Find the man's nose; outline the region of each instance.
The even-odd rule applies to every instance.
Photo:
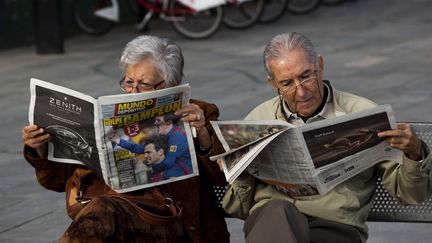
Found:
[[[301,83],[297,85],[296,88],[296,95],[302,97],[306,95],[307,91],[304,86]]]

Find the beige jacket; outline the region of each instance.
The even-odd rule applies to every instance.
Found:
[[[419,162],[411,160],[404,156],[404,160],[402,165],[389,161],[382,162],[342,183],[326,194],[311,198],[299,199],[294,200],[271,185],[265,184],[248,175],[237,179],[227,190],[223,202],[223,207],[227,213],[234,217],[245,219],[257,208],[274,199],[281,199],[293,202],[298,209],[305,214],[355,226],[361,231],[365,242],[367,238],[367,227],[365,223],[369,209],[372,204],[375,189],[378,178],[381,177],[384,186],[401,204],[416,204],[430,197],[431,187],[428,180],[432,157],[428,150],[428,156],[423,160]],[[320,114],[308,120],[308,122],[332,117],[347,113],[355,112],[376,106],[376,104],[364,98],[335,90],[327,83],[331,94]],[[275,97],[261,104],[246,116],[246,120],[266,120],[273,119],[286,120],[282,113],[279,97]],[[290,123],[297,123],[293,114],[287,114]]]

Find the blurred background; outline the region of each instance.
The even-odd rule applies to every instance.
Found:
[[[253,107],[275,96],[276,92],[268,85],[262,61],[262,54],[265,44],[276,34],[292,31],[303,33],[311,39],[324,58],[324,77],[332,81],[336,88],[357,94],[373,100],[380,104],[391,104],[398,121],[431,121],[432,57],[432,0],[347,0],[343,1],[331,0],[251,1],[240,4],[234,1],[195,12],[174,1],[164,6],[152,4],[156,1],[146,1],[149,5],[132,1],[38,0],[30,1],[0,0],[0,109],[3,115],[0,124],[0,242],[55,242],[69,224],[64,207],[64,194],[47,191],[37,184],[32,167],[25,162],[22,156],[21,128],[28,123],[29,81],[32,77],[58,84],[96,97],[103,95],[119,93],[118,81],[122,75],[117,63],[122,49],[126,43],[138,35],[147,34],[168,37],[176,41],[183,48],[185,59],[185,73],[184,82],[192,85],[192,97],[214,103],[220,107],[220,120],[242,119]],[[370,242],[430,242],[430,226],[425,224],[387,223],[370,223]],[[233,242],[242,242],[242,220],[228,219]]]

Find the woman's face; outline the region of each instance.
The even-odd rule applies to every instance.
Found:
[[[131,64],[126,66],[124,82],[130,85],[125,85],[124,88],[125,92],[130,93],[138,93],[152,91],[157,89],[161,89],[166,88],[166,84],[151,60],[144,60],[136,64]]]

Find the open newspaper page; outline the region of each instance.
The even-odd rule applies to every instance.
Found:
[[[293,126],[283,121],[253,121],[236,120],[232,121],[210,121],[213,127],[226,152],[218,155],[213,156],[209,159],[213,160],[222,159],[222,165],[227,181],[230,183],[235,180],[238,176],[250,163],[255,156],[274,138],[276,134]]]
[[[30,89],[31,95],[29,113],[29,122],[43,128],[52,135],[52,139],[48,144],[48,159],[52,161],[64,163],[84,164],[91,169],[101,177],[100,158],[98,148],[97,139],[100,135],[95,127],[98,127],[97,114],[97,103],[95,99],[89,96],[73,90],[43,81],[35,79],[31,79],[30,84]]]
[[[246,147],[242,147],[231,152],[220,158],[222,162],[222,165],[227,182],[232,183],[250,164],[257,155],[275,138],[281,133],[279,132],[267,137],[259,142]]]
[[[271,136],[266,137],[258,143],[253,143],[242,147],[238,150],[234,149],[232,154],[227,152],[223,154],[223,164],[225,175],[230,183],[245,170],[253,176],[270,184],[277,186],[293,197],[313,196],[319,194],[324,194],[342,182],[382,161],[389,160],[400,163],[402,162],[402,152],[396,149],[391,148],[387,142],[377,136],[378,132],[391,129],[397,126],[390,106],[381,106],[375,108],[356,113],[349,114],[296,127],[287,128]],[[224,137],[220,140],[229,140]]]
[[[308,150],[316,169],[317,179],[322,191],[325,192],[349,178],[380,162],[388,160],[398,163],[402,163],[403,155],[402,151],[392,148],[384,139],[377,136],[378,132],[396,128],[396,122],[391,107],[386,105],[371,109],[313,123],[300,127]]]
[[[189,103],[190,85],[184,85],[176,87],[145,93],[124,95],[120,97],[116,96],[104,96],[99,98],[102,141],[106,156],[103,171],[104,177],[110,187],[119,192],[127,192],[189,178],[198,175],[198,168],[189,124],[181,121],[179,116],[174,115],[174,112]]]
[[[227,153],[236,149],[244,147],[260,141],[261,140],[275,133],[283,130],[293,126],[286,122],[277,120],[273,121],[258,121],[236,120],[232,121],[210,121],[213,127],[215,132],[224,148]]]

